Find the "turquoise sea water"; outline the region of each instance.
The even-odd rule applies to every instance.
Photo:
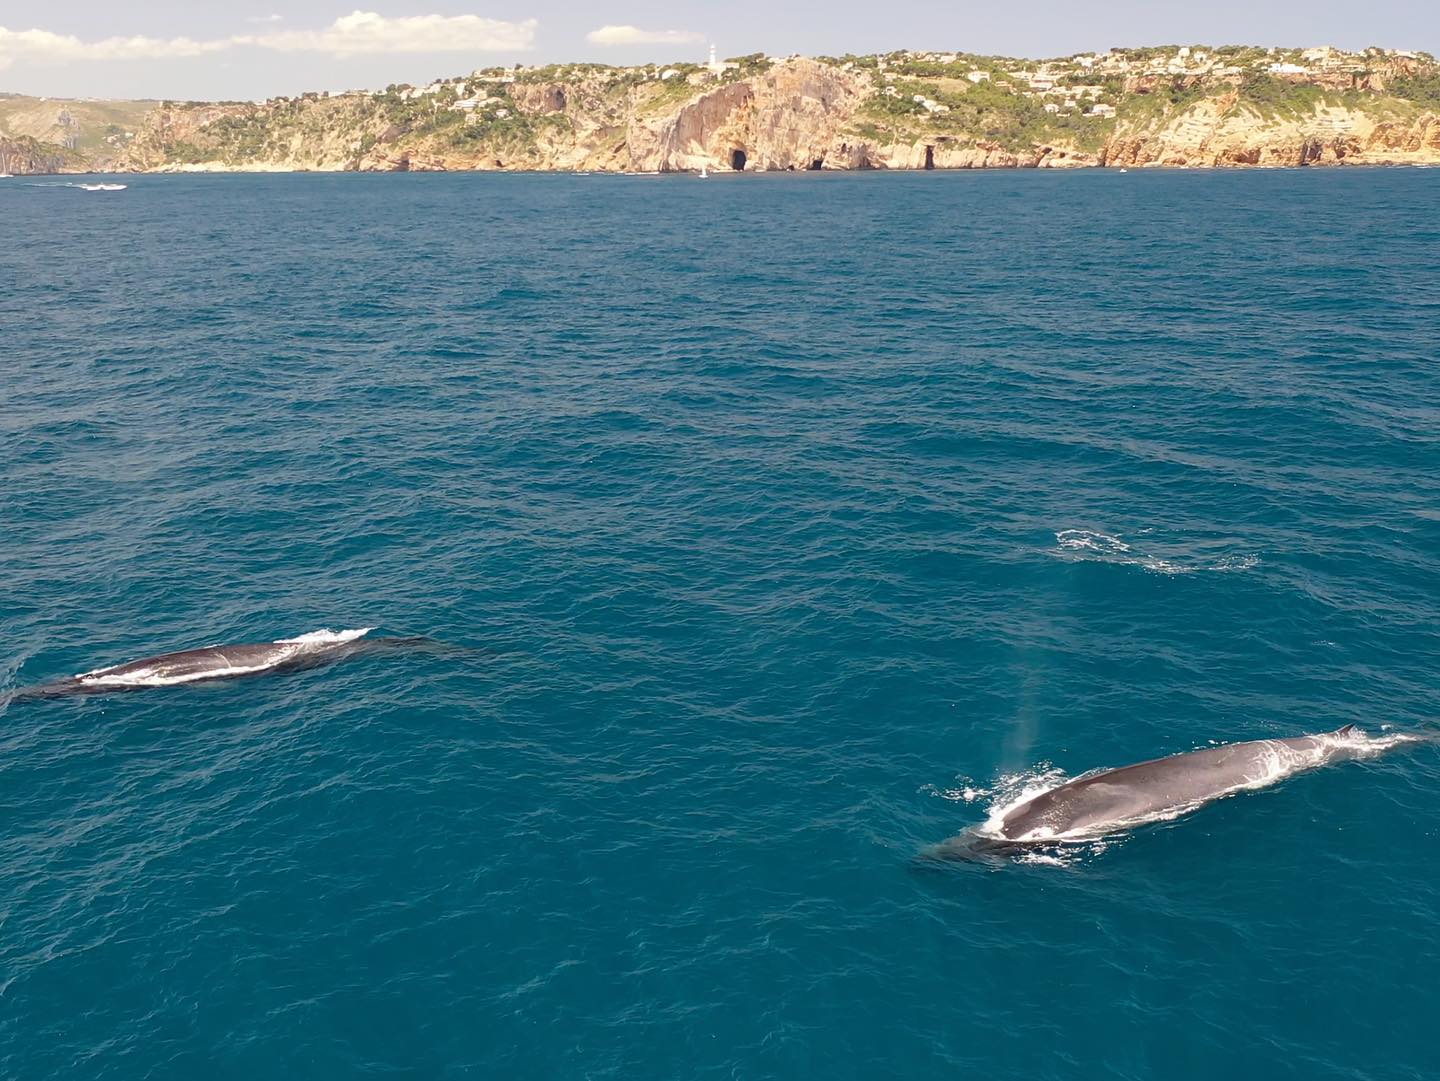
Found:
[[[0,1076],[19,1079],[371,1078],[1429,1078],[1440,1074],[1433,1020],[1440,1005],[1440,751],[1425,745],[1296,777],[1062,862],[923,868],[916,852],[975,823],[1019,784],[1227,741],[1335,728],[1434,730],[1440,689],[1440,171],[677,177],[518,176],[136,177],[115,193],[0,181],[0,687],[13,688],[173,648],[281,638],[324,627],[430,634],[478,652],[357,657],[313,672],[0,707]]]

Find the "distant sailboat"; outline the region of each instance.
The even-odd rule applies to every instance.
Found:
[[[702,167],[698,175],[699,178],[704,179],[709,177],[707,165],[703,164],[702,163]]]

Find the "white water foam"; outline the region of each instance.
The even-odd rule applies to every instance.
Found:
[[[1070,778],[1061,770],[1044,763],[1029,771],[1004,775],[999,779],[993,793],[994,798],[987,809],[987,817],[984,823],[976,829],[977,833],[987,836],[1004,837],[1001,828],[1006,815],[1041,795],[1079,778]]]
[[[1059,546],[1063,549],[1074,551],[1087,551],[1108,554],[1123,554],[1131,552],[1131,546],[1123,542],[1117,537],[1094,531],[1078,529],[1068,529],[1057,532],[1055,536]]]
[[[1061,770],[1048,763],[1040,763],[1028,770],[1000,775],[991,786],[979,786],[969,777],[957,777],[958,787],[942,789],[927,785],[924,790],[947,801],[971,804],[989,799],[992,810],[998,804],[1014,806],[1067,782],[1070,778]]]
[[[978,787],[968,778],[957,778],[960,786],[947,789],[927,788],[931,794],[953,802],[975,803],[989,799],[986,821],[972,830],[975,835],[1000,839],[1004,837],[999,828],[1004,818],[1010,811],[1072,780],[1064,771],[1048,763],[1040,763],[1027,770],[1000,775],[990,787]],[[1081,856],[1093,853],[1082,845],[1057,843],[1015,851],[1006,858],[1016,863],[1049,866],[1072,866]],[[1095,852],[1102,851],[1109,842],[1104,842],[1097,846],[1091,846]]]
[[[1053,554],[1075,561],[1089,561],[1138,566],[1151,572],[1169,575],[1182,575],[1199,571],[1226,572],[1249,570],[1259,564],[1259,558],[1256,554],[1227,555],[1209,562],[1180,562],[1137,550],[1119,536],[1086,529],[1067,529],[1054,533],[1058,548]]]
[[[332,644],[340,644],[355,640],[369,633],[373,627],[335,631],[324,628],[291,638],[279,639],[275,640],[276,644],[319,645]]]

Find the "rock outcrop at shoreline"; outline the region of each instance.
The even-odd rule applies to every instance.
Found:
[[[60,148],[43,144],[30,137],[15,137],[0,135],[0,174],[18,175],[59,173],[65,171],[68,157]]]
[[[822,168],[866,168],[869,164],[862,151],[855,153],[843,133],[870,91],[869,83],[853,74],[813,60],[796,59],[774,65],[758,75],[698,96],[658,124],[657,139],[653,144],[642,138],[632,146],[632,157],[638,168],[661,170],[741,167],[759,171]]]
[[[147,171],[296,170],[359,171],[518,170],[606,171],[1049,168],[1177,166],[1204,167],[1358,164],[1440,164],[1440,65],[1426,54],[1370,51],[1173,48],[1115,51],[1039,62],[950,53],[904,53],[835,59],[746,57],[722,63],[643,68],[560,65],[544,68],[488,69],[421,87],[393,86],[384,91],[305,95],[259,103],[156,103],[145,108],[137,128],[87,154],[36,144],[8,171]]]

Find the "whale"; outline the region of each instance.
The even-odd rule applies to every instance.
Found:
[[[373,627],[334,631],[324,629],[270,642],[213,645],[169,652],[96,669],[35,686],[15,690],[2,700],[10,702],[131,691],[303,669],[333,662],[355,654],[391,649],[447,648],[426,637],[365,637]]]
[[[1216,800],[1245,791],[1266,787],[1294,774],[1346,759],[1369,757],[1416,737],[1400,735],[1370,737],[1351,723],[1331,732],[1234,743],[1199,749],[1116,768],[1093,771],[1042,792],[1025,796],[995,810],[987,821],[922,852],[922,857],[939,860],[970,859],[1018,853],[1043,847],[1097,841],[1149,823],[1177,818]]]

